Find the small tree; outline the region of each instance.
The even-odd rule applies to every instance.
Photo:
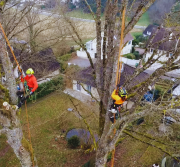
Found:
[[[135,55],[135,59],[138,60],[140,59],[140,56],[139,51],[135,51],[133,54]]]
[[[72,137],[68,139],[68,146],[72,148],[78,148],[76,147],[80,146],[80,139],[76,136],[72,136]]]

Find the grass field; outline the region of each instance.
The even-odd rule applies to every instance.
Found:
[[[65,133],[62,133],[63,130],[67,132],[71,129],[76,128],[86,128],[84,122],[78,118],[71,112],[67,111],[67,108],[74,108],[72,104],[69,99],[69,96],[61,92],[57,92],[41,99],[34,104],[29,103],[28,106],[29,120],[31,129],[32,143],[33,148],[38,162],[38,167],[59,167],[63,166],[70,167],[77,167],[83,165],[93,154],[85,154],[79,149],[68,149],[66,140],[61,136],[65,136]],[[6,142],[6,136],[0,136],[0,152],[7,149],[7,152],[2,156],[0,156],[0,161],[1,167],[19,167],[19,162],[11,148],[8,148],[8,144]],[[88,116],[87,120],[92,128],[93,132],[97,133],[96,132],[98,123],[97,118],[97,111],[96,115],[92,113],[93,109],[93,105],[90,110],[86,105],[76,99],[72,98],[73,101],[83,116]],[[27,131],[26,118],[24,109],[22,109],[20,117],[23,130],[25,137],[28,138]]]
[[[74,10],[72,11],[67,13],[68,16],[73,17],[79,18],[86,19],[94,20],[91,14],[89,13],[84,13],[83,11],[79,10]]]
[[[144,26],[148,26],[150,23],[149,16],[147,12],[146,13],[145,12],[137,23],[137,25]]]
[[[70,129],[77,128],[86,128],[85,123],[71,112],[67,111],[67,108],[74,108],[69,98],[69,96],[59,91],[58,91],[40,99],[35,103],[28,103],[28,108],[29,118],[32,140],[32,144],[39,167],[77,167],[81,166],[94,156],[95,153],[86,154],[80,148],[76,149],[71,149],[67,147],[67,142],[63,137],[67,134],[62,131],[68,132]],[[166,154],[156,148],[143,143],[125,134],[125,139],[120,143],[116,149],[115,160],[115,166],[133,167],[147,167],[152,166],[153,163],[160,163],[162,159]],[[162,148],[171,153],[177,154],[179,149],[174,148],[174,143],[178,147],[180,144],[180,138],[176,138],[180,135],[179,128],[180,130],[180,125],[171,126],[173,133],[171,136],[166,137],[159,133],[158,127],[163,116],[161,113],[155,113],[157,114],[146,117],[143,123],[139,125],[129,124],[129,129],[140,132],[143,134],[148,134],[148,136],[152,136],[168,144],[165,145],[151,140],[135,133],[131,132],[132,135],[136,136],[146,142],[150,141],[151,144]],[[9,147],[5,136],[1,134],[0,139],[0,167],[19,167],[20,165],[18,160],[13,152],[12,148]],[[98,125],[98,109],[96,105],[90,107],[87,105],[71,97],[73,102],[81,113],[87,120],[91,127],[94,133],[97,133]],[[26,117],[24,109],[23,107],[19,117],[23,128],[24,135],[28,140]],[[108,162],[107,167],[111,166]]]
[[[91,14],[89,13],[84,13],[83,11],[79,10],[74,10],[72,11],[67,13],[68,16],[73,17],[79,18],[86,19],[94,20]],[[144,13],[138,22],[137,25],[144,26],[148,26],[150,23],[148,12]],[[103,19],[103,14],[102,17]]]
[[[131,32],[131,35],[135,38],[138,36],[144,34],[141,32]]]

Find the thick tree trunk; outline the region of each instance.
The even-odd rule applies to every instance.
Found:
[[[31,167],[32,165],[31,156],[30,158],[30,153],[27,151],[26,150],[22,145],[22,141],[23,135],[22,130],[19,128],[15,128],[11,130],[9,129],[7,129],[5,134],[6,134],[8,140],[7,141],[12,148],[13,148],[14,152],[19,160],[22,166],[23,167]]]
[[[100,101],[99,108],[99,112],[100,110],[99,115],[99,136],[101,136],[103,132],[104,128],[105,121],[106,109],[105,109],[102,101]]]
[[[7,85],[9,91],[10,97],[10,102],[13,104],[17,104],[17,101],[18,99],[16,95],[16,83],[15,78],[13,72],[13,66],[8,55],[6,46],[6,42],[4,37],[2,33],[2,31],[0,28],[0,60],[1,58],[3,68],[5,73]],[[2,23],[2,14],[0,10],[0,23]]]
[[[5,109],[1,111],[0,116],[0,123],[3,127],[4,128],[0,130],[0,135],[3,134],[5,134],[7,138],[7,142],[12,148],[16,156],[19,160],[22,166],[23,167],[32,167],[32,163],[30,153],[30,151],[33,155],[31,148],[32,148],[29,142],[23,137],[23,133],[21,127],[20,122],[17,116],[16,115],[16,111],[14,107],[14,106],[9,105],[6,101],[5,103],[4,101],[3,106]]]
[[[95,166],[98,167],[105,167],[106,165],[108,153],[105,149],[106,148],[102,149],[104,148],[101,149],[99,147],[96,153],[96,159]],[[106,147],[105,145],[104,147]]]

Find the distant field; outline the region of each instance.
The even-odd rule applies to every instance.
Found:
[[[93,18],[91,14],[89,13],[84,13],[83,11],[79,10],[74,10],[72,11],[67,13],[68,16],[73,17],[85,19],[88,19],[93,20]],[[146,26],[150,24],[149,16],[147,12],[144,14],[143,15],[138,22],[137,25],[144,26]]]
[[[140,35],[142,35],[142,31],[140,32],[131,32],[131,35],[135,38]]]
[[[83,11],[79,10],[74,10],[72,11],[67,13],[68,16],[73,17],[85,19],[88,19],[93,20],[93,18],[91,14],[89,13],[84,13]]]
[[[144,13],[138,22],[137,25],[144,26],[148,26],[150,23],[149,16],[147,12],[145,13]]]

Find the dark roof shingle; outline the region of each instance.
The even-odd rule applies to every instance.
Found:
[[[82,70],[78,72],[77,72],[76,76],[73,77],[78,81],[94,87],[96,87],[95,81],[93,75],[93,71],[91,67],[89,67],[87,68]],[[136,69],[126,64],[124,64],[123,71],[121,75],[120,81],[120,85],[123,85],[128,78],[132,76],[135,70]],[[136,78],[134,78],[130,85],[130,87],[132,87],[146,80],[149,76],[150,75],[144,72],[140,73]]]
[[[150,36],[154,30],[155,31],[158,27],[159,26],[153,25],[149,24],[151,25],[148,25],[148,26],[143,32],[144,35],[149,36],[148,32],[149,33],[150,32],[151,33]]]
[[[177,41],[175,40],[178,39],[179,35],[177,37],[177,30],[172,28],[165,28],[161,27],[158,31],[154,38],[152,42],[152,48],[156,48],[159,42],[160,42],[160,44],[158,48],[159,50],[166,51],[170,51],[174,49],[176,45]],[[151,37],[150,37],[147,43],[148,46],[150,43]],[[156,31],[154,30],[151,35],[152,36]],[[162,41],[165,40],[164,42]]]
[[[22,68],[25,72],[28,68],[33,68],[33,69],[35,72],[35,76],[38,78],[40,78],[53,72],[59,69],[60,67],[60,65],[58,61],[57,61],[51,48],[47,48],[43,50],[38,52],[38,53],[31,55],[30,53],[14,48],[14,53],[19,63],[22,67]],[[11,61],[16,67],[16,64],[12,55],[8,47],[8,52],[10,56]]]

